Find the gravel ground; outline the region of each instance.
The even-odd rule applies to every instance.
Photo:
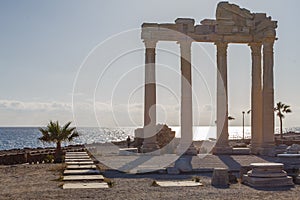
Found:
[[[157,174],[139,175],[129,175],[112,172],[106,172],[103,174],[114,182],[114,187],[106,189],[74,189],[64,190],[60,187],[63,182],[59,180],[63,166],[60,164],[43,164],[33,165],[26,164],[20,165],[0,166],[0,199],[28,199],[32,200],[37,199],[99,199],[170,199],[229,199],[300,199],[300,186],[298,185],[292,188],[288,188],[268,190],[257,190],[239,183],[230,185],[227,189],[216,188],[210,185],[210,178],[209,174],[197,174],[204,186],[196,187],[157,187],[151,186],[152,182],[159,179],[172,180],[180,179],[185,180],[191,180],[194,175],[161,175]]]

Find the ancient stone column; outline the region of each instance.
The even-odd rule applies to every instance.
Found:
[[[177,148],[177,154],[194,155],[198,154],[193,144],[193,123],[192,100],[192,84],[191,61],[191,41],[182,41],[177,43],[181,44],[180,45],[181,61],[181,139],[179,144]]]
[[[263,42],[263,77],[262,100],[262,129],[263,133],[262,138],[262,146],[263,150],[260,154],[268,154],[270,150],[274,147],[275,143],[274,142],[274,91],[273,68],[273,51],[274,39],[272,38],[270,39],[265,39]]]
[[[151,152],[158,149],[158,144],[156,138],[156,93],[155,70],[155,55],[156,57],[155,50],[157,41],[144,40],[145,45],[146,49],[145,58],[145,81],[144,114],[144,128],[143,135],[144,139],[142,149],[143,152],[148,153],[146,152]]]
[[[228,154],[232,152],[232,150],[229,146],[228,139],[228,105],[227,82],[227,50],[228,44],[224,42],[216,42],[217,50],[217,122],[216,120],[217,126],[217,140],[216,145],[213,150],[214,155],[215,154]]]
[[[260,148],[262,145],[262,82],[261,77],[262,73],[261,66],[262,59],[261,52],[261,48],[262,44],[260,43],[251,43],[249,45],[251,49],[252,61],[252,80],[251,101],[251,152],[256,154],[260,152]]]

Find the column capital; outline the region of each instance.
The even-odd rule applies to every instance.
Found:
[[[156,40],[148,40],[144,39],[143,41],[145,45],[146,48],[151,48],[155,49],[156,47],[156,45],[158,41]]]
[[[247,45],[250,46],[251,48],[254,47],[252,48],[257,48],[262,46],[262,43],[260,42],[252,42]]]
[[[266,37],[268,38],[264,38],[262,41],[263,44],[268,43],[272,43],[273,44],[275,42],[276,38],[270,37]]]
[[[252,53],[252,55],[256,56],[260,56],[261,55],[261,51],[262,43],[258,42],[254,42],[256,43],[249,43],[248,46],[250,46]]]
[[[267,53],[272,54],[273,52],[273,48],[275,39],[273,38],[265,38],[263,41],[263,53],[265,54],[269,54]]]
[[[193,41],[194,40],[180,40],[176,42],[178,43],[176,44],[179,44],[181,46],[182,45],[187,46],[191,46],[191,45]]]
[[[226,54],[227,54],[227,51],[228,43],[226,42],[216,41],[218,42],[215,42],[216,47],[217,45],[217,53]]]

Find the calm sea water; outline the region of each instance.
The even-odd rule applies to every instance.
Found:
[[[54,144],[44,144],[37,139],[42,136],[40,132],[39,132],[38,128],[30,127],[0,127],[0,150],[19,148],[30,147],[28,148],[47,147],[52,147]],[[79,128],[77,129],[80,134],[80,137],[75,139],[74,141],[68,144],[89,144],[98,142],[101,143],[115,141],[125,140],[128,135],[134,136],[134,131],[137,127],[129,127],[127,128]],[[195,126],[194,129],[194,140],[200,140],[212,138],[216,138],[216,131],[215,127],[203,126]],[[230,126],[229,129],[229,138],[233,139],[237,139],[242,138],[242,127],[238,126]],[[246,125],[244,133],[246,139],[251,137],[251,128]],[[171,126],[172,130],[176,131],[176,137],[180,137],[180,127]],[[294,128],[286,129],[286,131],[293,131],[300,132],[300,127]]]

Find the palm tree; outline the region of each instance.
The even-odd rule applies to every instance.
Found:
[[[276,105],[276,107],[274,109],[275,112],[277,112],[277,116],[279,117],[280,121],[280,133],[281,139],[283,138],[282,127],[282,120],[283,120],[285,116],[284,117],[284,113],[290,113],[292,112],[289,105],[285,105],[284,103],[280,102],[279,101]]]
[[[66,123],[62,128],[57,120],[56,122],[50,121],[46,128],[39,128],[40,132],[42,133],[42,137],[38,138],[43,142],[50,143],[56,143],[56,149],[55,158],[55,162],[61,162],[62,160],[62,156],[61,143],[64,141],[72,141],[74,138],[79,136],[78,132],[74,129],[76,129],[76,127],[72,127],[72,128],[69,127],[71,123],[71,122]]]

